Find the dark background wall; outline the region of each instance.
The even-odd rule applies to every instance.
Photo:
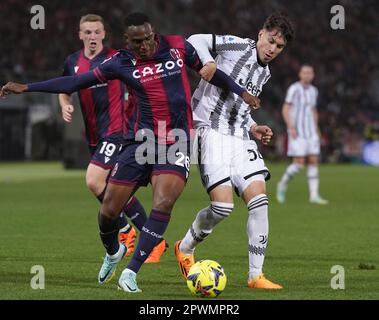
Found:
[[[270,124],[274,129],[277,137],[274,144],[265,151],[268,156],[274,159],[283,157],[285,141],[285,130],[281,115],[281,107],[287,87],[296,80],[299,66],[305,61],[314,65],[316,72],[315,84],[319,90],[320,125],[322,134],[323,161],[360,161],[363,144],[368,140],[376,139],[379,134],[379,69],[377,55],[379,51],[379,6],[375,0],[357,1],[331,1],[327,0],[315,1],[283,1],[223,0],[131,1],[127,0],[87,1],[36,1],[2,0],[0,4],[0,33],[2,38],[0,44],[0,83],[10,80],[33,81],[60,75],[64,59],[68,54],[82,47],[77,35],[80,16],[89,13],[97,13],[105,18],[107,30],[107,45],[117,48],[123,47],[123,17],[136,10],[143,11],[150,15],[159,32],[169,34],[181,34],[188,36],[194,33],[206,33],[231,34],[254,39],[267,16],[273,11],[280,10],[288,14],[293,21],[296,31],[296,40],[270,65],[272,77],[261,95],[263,107],[256,115],[257,120]],[[45,8],[46,22],[45,30],[33,30],[30,26],[31,13],[30,8],[37,3]],[[330,11],[332,5],[342,5],[345,10],[345,30],[333,30],[330,25],[330,21],[333,16]],[[193,86],[198,81],[194,77]]]

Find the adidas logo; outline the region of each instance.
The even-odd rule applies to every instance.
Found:
[[[142,250],[140,250],[140,255],[142,256],[146,255],[146,252]]]

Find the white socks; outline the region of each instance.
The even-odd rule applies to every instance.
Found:
[[[264,261],[266,246],[267,248],[269,224],[268,223],[268,197],[264,194],[260,194],[251,199],[247,206],[249,211],[249,215],[247,224],[247,228],[249,255],[249,278],[251,279],[261,274],[262,274],[262,270]]]
[[[319,198],[319,180],[318,165],[307,165],[307,176],[310,200]],[[302,170],[303,166],[295,163],[288,166],[278,185],[279,188],[285,192],[291,179]]]
[[[292,178],[302,170],[303,166],[295,163],[291,163],[287,168],[279,183],[280,186],[284,189],[286,189],[290,180],[292,180]]]
[[[212,201],[210,206],[207,207],[200,210],[190,228],[185,236],[182,240],[179,249],[182,253],[187,254],[193,254],[195,249],[196,245],[200,242],[212,232],[214,227],[221,221],[225,218],[229,216],[233,209],[234,205],[233,203],[229,203],[215,202]]]
[[[309,165],[308,168],[307,174],[310,200],[315,199],[319,197],[319,181],[318,166],[316,165]]]
[[[268,240],[268,197],[264,194],[260,194],[256,196],[247,204],[249,215],[247,223],[247,228],[249,255],[249,278],[253,278],[261,274]],[[211,205],[199,211],[195,219],[187,233],[181,242],[179,249],[183,254],[193,254],[197,244],[204,240],[213,230],[216,225],[225,218],[229,216],[233,209],[233,204],[229,203],[211,202]]]

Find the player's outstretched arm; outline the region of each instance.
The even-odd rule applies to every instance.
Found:
[[[71,93],[80,90],[80,89],[89,87],[93,85],[101,82],[92,70],[87,72],[76,76],[70,76],[60,77],[52,79],[46,81],[24,84],[9,82],[1,88],[0,96],[2,97],[10,93],[36,92],[59,93]]]
[[[74,76],[70,76],[60,77],[41,82],[32,83],[28,84],[28,92],[36,92],[59,93],[65,93],[69,94],[84,88],[86,88],[101,82],[97,77],[93,71],[89,71],[79,75]]]
[[[3,86],[2,87],[0,91],[0,97],[4,97],[9,94],[12,93],[19,94],[27,91],[28,87],[26,84],[24,84],[13,82],[9,82]]]

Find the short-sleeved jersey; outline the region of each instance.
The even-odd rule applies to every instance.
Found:
[[[254,122],[250,115],[251,110],[241,97],[227,90],[219,88],[202,80],[201,80],[192,97],[192,104],[195,127],[209,127],[222,133],[243,138],[244,139],[249,139],[249,132],[250,128]],[[223,36],[213,35],[212,51],[217,54],[216,61],[217,67],[228,75],[237,83],[253,95],[257,96],[261,93],[263,85],[267,82],[270,77],[270,71],[268,66],[259,64],[257,57],[256,44],[252,39],[243,39],[235,36],[227,35]]]
[[[121,141],[123,137],[123,122],[126,105],[125,97],[126,87],[120,80],[113,80],[88,88],[79,90],[78,93],[81,109],[85,125],[85,129],[87,142],[90,146],[96,146],[100,140],[107,138],[111,138],[117,141]],[[71,76],[81,74],[94,69],[100,65],[104,60],[109,58],[118,51],[108,48],[104,48],[98,55],[89,60],[84,54],[84,50],[78,51],[68,56],[65,62],[63,76]]]
[[[150,60],[143,60],[129,50],[119,50],[117,54],[94,70],[94,74],[102,82],[112,79],[118,78],[126,84],[130,96],[132,96],[132,101],[129,106],[133,107],[133,111],[128,110],[128,115],[126,123],[126,140],[134,140],[138,130],[144,135],[144,130],[150,129],[159,144],[173,144],[175,140],[173,129],[182,129],[188,139],[192,123],[192,112],[190,104],[191,94],[190,86],[185,65],[198,71],[203,67],[193,46],[181,36],[165,36],[157,35],[158,49]]]
[[[293,124],[295,125],[297,132],[299,136],[305,138],[309,138],[317,135],[317,130],[313,112],[316,107],[317,103],[318,91],[316,87],[312,85],[304,86],[299,80],[290,86],[287,91],[285,102],[290,105],[289,114]]]

